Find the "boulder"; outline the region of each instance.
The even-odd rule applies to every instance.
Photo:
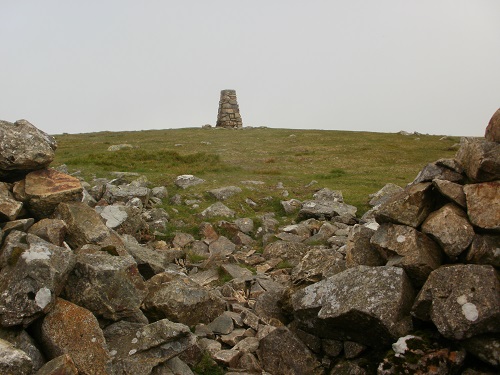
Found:
[[[220,236],[214,241],[210,243],[208,249],[209,249],[210,257],[214,257],[220,259],[222,259],[231,254],[236,250],[236,245],[224,236]]]
[[[26,197],[26,206],[31,213],[37,218],[43,218],[50,217],[58,205],[63,202],[81,201],[83,196],[83,189],[80,181],[76,178],[60,172],[54,169],[50,168],[48,169],[43,169],[31,172],[26,176],[24,186],[24,193]]]
[[[411,227],[389,223],[383,223],[371,238],[371,243],[387,260],[387,265],[400,267],[403,268],[410,279],[415,286],[421,287],[431,272],[436,269],[442,264],[443,252],[434,241],[424,234]]]
[[[466,199],[464,191],[462,185],[448,181],[439,179],[434,179],[433,184],[441,194],[442,195],[461,207],[466,209]]]
[[[466,138],[462,138],[459,151],[457,152],[456,159],[460,162],[469,178],[475,182],[486,182],[500,179],[500,144],[496,142],[492,142],[476,139]]]
[[[325,278],[332,276],[345,270],[346,268],[346,263],[342,254],[331,249],[315,248],[307,252],[307,253],[300,261],[297,266],[293,268],[291,275],[292,280],[294,284],[309,284],[317,282]]]
[[[237,214],[236,213],[235,211],[229,208],[222,203],[220,202],[216,202],[201,212],[201,214],[202,218],[206,218],[227,217],[233,217]]]
[[[479,334],[500,332],[500,283],[497,273],[493,267],[486,265],[459,265],[438,268],[432,272],[417,297],[411,312],[416,318],[426,321],[431,320],[443,336],[451,339],[462,340]]]
[[[0,182],[0,222],[4,221],[8,221],[15,220],[20,213],[23,207],[23,203],[16,200],[10,191],[9,187],[10,186],[3,182]]]
[[[457,183],[461,183],[464,181],[464,177],[461,172],[454,169],[449,168],[450,163],[444,163],[439,161],[435,161],[437,162],[427,164],[419,173],[415,179],[411,184],[417,184],[423,182],[431,182],[436,179],[444,180]]]
[[[148,294],[144,300],[143,305],[144,312],[151,320],[166,319],[192,326],[198,323],[208,323],[224,312],[226,307],[225,301],[214,293],[205,289],[189,278],[180,274],[166,273],[161,273],[154,276],[146,282],[148,290]]]
[[[246,234],[250,234],[254,229],[254,222],[252,219],[248,218],[239,218],[234,221],[234,222],[240,231]]]
[[[260,342],[257,352],[258,356],[265,371],[274,374],[304,374],[316,375],[323,374],[321,365],[312,353],[303,342],[298,339],[287,327],[281,327],[266,335]]]
[[[242,192],[242,189],[236,186],[226,186],[228,187],[224,187],[213,189],[208,191],[208,194],[213,197],[217,200],[221,201],[226,200],[231,197]]]
[[[37,128],[25,120],[19,120],[14,123],[0,120],[0,179],[15,175],[17,171],[24,172],[45,168],[54,160],[54,153],[57,147],[55,139]]]
[[[470,184],[465,186],[464,189],[467,201],[468,215],[471,223],[480,228],[500,232],[500,181],[494,181],[478,184]]]
[[[469,221],[465,212],[453,203],[449,203],[442,207],[438,210],[431,213],[426,219],[422,225],[422,232],[433,238],[442,248],[447,255],[451,258],[457,257],[469,246],[473,239],[475,234],[472,226]]]
[[[300,210],[302,206],[302,202],[296,199],[291,199],[289,200],[280,202],[286,214],[289,215],[295,213]]]
[[[309,246],[305,245],[307,244],[300,243],[281,241],[277,241],[272,243],[271,243],[264,248],[263,256],[267,259],[280,258],[287,261],[290,265],[294,266],[298,265],[300,261],[309,250]]]
[[[142,314],[139,309],[147,293],[146,287],[137,268],[137,264],[131,256],[114,256],[104,252],[92,253],[94,254],[81,253],[77,254],[75,267],[69,276],[64,290],[66,299],[89,310],[96,316],[115,321],[125,318],[142,321]]]
[[[56,219],[51,219],[45,218],[35,223],[29,228],[28,232],[39,237],[40,238],[57,246],[63,246],[65,236],[67,227],[64,221]]]
[[[32,369],[33,365],[31,360],[27,354],[21,350],[17,348],[9,342],[2,339],[0,339],[0,373],[5,374],[28,375],[32,374]]]
[[[63,299],[58,298],[53,310],[46,315],[41,324],[40,332],[41,340],[44,346],[44,350],[49,359],[53,359],[65,354],[70,355],[78,370],[78,374],[112,374],[111,362],[111,358],[106,348],[106,341],[97,320],[93,314],[85,308],[78,306]]]
[[[496,268],[500,268],[500,235],[482,235],[476,234],[473,240],[469,250],[467,253],[466,262],[474,264],[488,264],[493,266]]]
[[[23,329],[19,326],[15,327],[4,328],[0,327],[0,338],[9,342],[13,345],[18,349],[23,351],[30,359],[32,364],[33,371],[37,371],[44,365],[46,361],[43,355],[38,347],[38,343]]]
[[[387,183],[389,184],[384,185],[384,187],[375,193],[369,195],[370,198],[369,205],[374,206],[380,205],[381,204],[390,199],[391,196],[397,193],[401,193],[404,189],[401,187],[392,183]]]
[[[360,265],[371,266],[383,266],[386,262],[383,256],[371,245],[370,240],[375,231],[368,226],[356,224],[349,233],[346,250],[346,267],[349,268],[355,267]]]
[[[490,120],[485,132],[485,138],[487,141],[494,142],[500,142],[500,109],[498,109],[493,115]]]
[[[302,207],[298,214],[298,220],[304,220],[310,218],[315,218],[321,220],[329,220],[336,216],[346,216],[355,217],[357,209],[356,207],[341,202],[330,200],[310,200],[303,202]]]
[[[149,324],[134,323],[122,321],[112,324],[104,329],[104,333],[109,350],[110,355],[113,361],[113,366],[116,374],[148,375],[152,373],[153,368],[180,354],[195,344],[196,340],[194,335],[190,332],[189,327],[182,324],[172,322],[167,319],[163,319]]]
[[[432,183],[428,182],[424,182],[408,186],[403,192],[392,195],[390,199],[380,205],[375,212],[375,217],[378,223],[389,222],[397,224],[407,225],[416,228],[421,224],[432,210],[434,203],[434,197],[432,193]]]
[[[183,189],[187,189],[187,188],[201,184],[205,182],[206,181],[202,179],[191,175],[179,175],[181,176],[177,176],[174,182],[175,185]]]
[[[65,248],[56,246],[28,233],[25,237],[21,237],[22,242],[27,241],[25,246],[14,247],[9,257],[7,266],[0,270],[0,325],[5,326],[22,325],[27,326],[52,308],[56,298],[62,290],[69,273],[73,269],[74,259],[72,251]]]
[[[110,205],[116,202],[121,202],[125,203],[129,202],[132,198],[139,198],[143,206],[147,205],[151,195],[151,191],[148,187],[136,186],[132,184],[116,186],[111,184],[107,184],[103,197]]]
[[[301,329],[314,334],[322,338],[355,341],[367,345],[374,346],[390,342],[394,339],[408,333],[412,327],[410,313],[414,292],[409,280],[402,268],[386,266],[377,267],[359,266],[347,270],[298,291],[292,297],[292,304],[295,316],[298,320]]]

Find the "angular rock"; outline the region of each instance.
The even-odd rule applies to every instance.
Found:
[[[376,206],[381,204],[390,199],[391,196],[397,193],[401,193],[404,189],[401,187],[392,183],[388,183],[381,189],[375,193],[368,196],[372,199],[370,199],[369,204],[372,206]]]
[[[463,341],[462,340],[462,344],[467,351],[484,362],[488,364],[497,368],[500,368],[500,338],[492,335],[479,335]]]
[[[487,141],[494,142],[500,142],[500,109],[498,109],[493,115],[490,120],[485,132],[485,138]]]
[[[28,246],[15,248],[9,258],[8,265],[0,270],[0,324],[4,326],[22,325],[26,326],[48,311],[53,307],[55,299],[60,293],[73,266],[74,260],[72,251],[49,243],[29,233],[25,238]]]
[[[230,367],[236,367],[240,358],[241,354],[239,351],[230,349],[228,350],[222,350],[214,354],[213,359],[217,361],[219,363],[225,366]]]
[[[206,181],[202,179],[191,175],[179,175],[181,176],[177,176],[174,182],[175,185],[183,189],[189,188],[189,187],[201,184],[205,182]]]
[[[431,272],[439,267],[442,263],[443,253],[439,246],[432,240],[424,234],[411,227],[393,224],[389,223],[385,223],[380,226],[371,239],[371,243],[387,260],[387,265],[400,267],[403,268],[410,279],[415,286],[421,287]]]
[[[24,232],[28,231],[30,228],[34,223],[35,219],[33,218],[27,218],[25,219],[20,219],[12,221],[10,221],[4,224],[2,229],[4,234],[8,234],[10,231],[14,230],[18,230]]]
[[[110,205],[116,202],[121,202],[126,203],[134,198],[139,198],[142,204],[146,206],[149,200],[151,194],[151,190],[147,187],[135,186],[131,184],[125,185],[116,186],[111,184],[107,184],[103,197]]]
[[[350,231],[347,242],[345,263],[347,268],[355,267],[360,265],[373,266],[380,266],[385,264],[385,258],[371,245],[370,240],[375,231],[368,226],[355,224]]]
[[[216,318],[211,322],[208,324],[208,328],[214,333],[217,334],[226,335],[230,333],[234,330],[234,325],[233,320],[229,315],[223,314]]]
[[[25,177],[24,190],[26,197],[26,206],[33,215],[38,218],[50,217],[59,203],[64,202],[81,201],[83,196],[83,189],[80,181],[76,178],[60,172],[54,169],[51,168],[47,169],[43,169],[31,172]]]
[[[235,211],[229,208],[222,203],[220,202],[216,202],[201,212],[201,216],[204,218],[226,217],[233,217],[237,214],[236,213]]]
[[[19,120],[14,123],[0,120],[0,179],[16,173],[14,171],[21,171],[26,172],[47,167],[54,160],[54,153],[57,147],[55,139],[37,128],[25,120]]]
[[[32,374],[32,369],[33,365],[31,360],[26,353],[12,345],[10,342],[0,339],[0,373],[5,374],[28,375]]]
[[[357,266],[300,290],[292,296],[292,302],[294,314],[303,330],[314,334],[322,338],[354,341],[368,345],[378,345],[389,342],[398,337],[407,333],[411,328],[410,308],[413,302],[414,293],[409,280],[401,268],[385,266],[377,267]]]
[[[467,263],[491,265],[496,268],[500,268],[500,235],[480,235],[476,234],[473,240],[469,250],[467,254],[466,261]]]
[[[427,164],[419,173],[415,179],[412,183],[413,184],[424,182],[430,182],[436,179],[444,180],[457,183],[462,183],[464,180],[464,176],[460,173],[448,167],[439,161]]]
[[[309,250],[309,246],[302,243],[298,243],[281,241],[276,241],[266,246],[264,250],[263,255],[266,259],[280,258],[289,262],[293,266],[297,266],[301,260]]]
[[[460,255],[470,244],[474,237],[474,231],[472,226],[468,220],[465,212],[453,203],[449,203],[442,207],[438,210],[431,213],[426,219],[422,225],[422,232],[433,238],[442,248],[447,255],[452,258]]]
[[[81,307],[60,298],[58,298],[53,310],[46,315],[41,325],[41,340],[44,345],[44,349],[49,359],[53,359],[65,354],[70,355],[76,365],[79,374],[108,374],[113,373],[111,367],[111,359],[106,347],[106,342],[102,331],[95,316],[89,311]]]
[[[497,273],[493,267],[485,265],[455,265],[446,267],[442,267],[432,272],[416,299],[411,313],[419,319],[426,321],[431,320],[443,336],[451,339],[462,340],[479,334],[500,332],[500,283]]]
[[[325,278],[332,276],[345,270],[346,268],[346,263],[342,255],[338,252],[328,249],[316,248],[307,252],[307,254],[302,258],[297,266],[293,268],[291,275],[294,284],[299,284],[306,283],[308,284],[317,282]]]
[[[112,324],[105,329],[104,333],[116,374],[150,375],[154,367],[175,357],[195,344],[196,340],[195,336],[191,333],[188,327],[182,324],[172,322],[167,319],[163,319],[150,324],[133,323],[122,321]]]
[[[149,293],[144,300],[143,305],[144,312],[150,319],[155,320],[166,318],[170,320],[192,326],[198,323],[208,323],[224,312],[226,307],[225,301],[213,293],[205,289],[189,278],[180,274],[164,273],[156,275],[146,282]]]
[[[250,234],[254,229],[254,222],[252,219],[248,218],[237,218],[234,223],[240,231],[246,234]]]
[[[9,187],[6,183],[0,182],[0,221],[8,221],[15,220],[21,211],[23,207],[23,203],[18,201],[14,199],[14,197],[10,191]]]
[[[77,368],[75,364],[70,355],[65,354],[51,360],[44,365],[35,375],[78,375],[79,373]]]
[[[464,191],[462,185],[448,181],[439,179],[434,179],[433,184],[442,195],[449,199],[463,208],[466,208],[466,199]]]
[[[280,202],[286,214],[289,215],[294,213],[300,210],[302,206],[302,202],[296,199],[291,199],[287,201],[282,201]]]
[[[44,240],[53,244],[57,246],[63,246],[63,244],[66,232],[66,225],[63,220],[53,219],[49,219],[45,218],[35,223],[29,228],[28,232],[39,237]]]
[[[210,190],[209,189],[208,194],[214,197],[215,199],[220,201],[225,200],[233,196],[242,192],[242,189],[238,187],[234,186],[227,186],[229,187],[224,187]]]
[[[113,256],[104,252],[92,254],[79,253],[76,258],[76,264],[68,279],[65,289],[65,295],[68,300],[91,311],[96,316],[115,321],[126,318],[139,320],[142,315],[139,309],[147,293],[147,289],[137,268],[137,264],[131,256]]]
[[[468,213],[469,218],[472,224],[480,228],[500,232],[500,181],[495,181],[478,184],[471,184],[464,187],[467,201]]]
[[[298,215],[298,220],[304,220],[310,218],[315,218],[321,220],[329,220],[336,216],[342,216],[347,215],[353,217],[355,216],[357,209],[356,207],[340,202],[336,201],[316,200],[310,200],[303,203]]]
[[[486,182],[500,179],[500,144],[496,142],[491,142],[477,139],[465,138],[461,138],[460,148],[456,156],[457,161],[462,165],[468,177],[475,182]]]
[[[38,345],[35,341],[26,331],[19,327],[13,327],[11,328],[0,328],[0,338],[9,342],[13,345],[18,349],[21,350],[31,359],[33,371],[37,371],[44,365],[46,361],[43,355],[39,349],[38,350]]]
[[[375,213],[375,217],[378,223],[389,222],[397,224],[407,225],[416,228],[421,224],[432,210],[434,202],[434,198],[432,194],[432,183],[424,182],[408,186],[404,191],[393,195],[389,200],[379,206]]]
[[[321,365],[305,344],[301,341],[288,329],[284,327],[280,327],[267,335],[260,342],[259,348],[257,352],[263,368],[266,371],[273,374],[322,374]]]
[[[177,233],[176,233],[172,242],[175,248],[176,247],[183,248],[196,240],[195,239],[191,234],[179,232]]]
[[[217,258],[222,259],[231,254],[236,250],[235,244],[225,237],[221,235],[218,239],[210,243],[209,248],[210,257],[213,257]]]

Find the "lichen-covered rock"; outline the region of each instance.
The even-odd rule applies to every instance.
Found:
[[[441,265],[443,256],[442,251],[436,243],[424,234],[409,226],[398,225],[389,223],[383,223],[371,238],[371,244],[383,254],[387,260],[387,265],[400,267],[404,269],[406,273],[414,285],[418,287],[422,286],[430,273]]]
[[[95,316],[85,308],[78,306],[63,299],[58,298],[54,308],[50,313],[45,316],[41,325],[41,340],[44,345],[44,349],[49,359],[53,359],[65,354],[70,355],[76,365],[79,374],[91,375],[92,374],[112,374],[111,359],[106,347],[106,342],[102,331]]]
[[[500,143],[468,138],[462,138],[459,151],[457,152],[456,159],[460,162],[469,178],[475,182],[483,182],[492,181],[500,179]]]
[[[298,220],[304,220],[310,218],[314,218],[322,220],[328,220],[336,216],[342,216],[346,215],[352,217],[356,215],[357,208],[353,206],[342,202],[331,200],[310,200],[303,202],[302,207],[298,214]]]
[[[460,255],[471,243],[475,233],[472,226],[469,221],[465,212],[453,203],[449,203],[442,207],[438,210],[431,213],[426,219],[422,225],[422,232],[433,238],[442,248],[447,255],[452,258]]]
[[[75,364],[70,355],[64,354],[53,359],[46,363],[35,375],[78,375],[79,373],[77,368]]]
[[[500,337],[492,335],[479,335],[463,341],[462,344],[467,351],[484,362],[499,369],[500,369]]]
[[[458,340],[466,339],[478,334],[500,332],[500,283],[497,273],[493,267],[485,265],[455,265],[446,267],[442,267],[432,272],[416,299],[412,311],[413,316],[425,321],[432,320],[441,334],[445,337]]]
[[[47,167],[54,160],[54,153],[57,147],[55,139],[37,128],[25,120],[19,120],[14,123],[0,120],[0,178],[4,178],[10,176],[15,175],[17,171],[26,172]]]
[[[299,284],[306,283],[308,284],[317,282],[325,278],[332,276],[345,270],[346,268],[346,263],[342,254],[331,249],[315,248],[311,250],[302,258],[297,266],[293,268],[291,275],[294,284]]]
[[[59,203],[64,202],[81,201],[83,196],[83,189],[80,181],[76,178],[60,172],[54,169],[51,168],[47,169],[43,169],[31,172],[26,176],[24,186],[24,192],[26,196],[26,206],[31,213],[37,218],[50,217]]]
[[[458,205],[463,208],[466,208],[466,199],[464,191],[462,185],[448,181],[439,179],[433,180],[433,184],[442,195]]]
[[[500,235],[482,235],[476,234],[473,240],[467,255],[466,259],[467,263],[480,264],[488,264],[493,266],[496,268],[500,268]]]
[[[227,256],[233,253],[236,249],[236,245],[224,236],[219,236],[216,240],[210,243],[208,249],[209,249],[210,257],[218,258],[219,259],[223,259]]]
[[[64,221],[56,219],[51,219],[45,218],[35,223],[29,228],[28,232],[41,238],[48,242],[52,243],[58,246],[63,246],[64,239],[66,234],[66,225]]]
[[[397,224],[407,225],[416,228],[421,224],[432,210],[435,198],[432,193],[432,183],[428,182],[424,182],[408,186],[403,192],[392,195],[390,199],[383,203],[376,209],[374,215],[378,223],[389,222]]]
[[[226,186],[228,187],[224,187],[213,189],[208,191],[208,194],[212,196],[216,199],[220,201],[225,200],[233,196],[242,192],[242,189],[236,186]]]
[[[26,353],[21,350],[17,348],[9,342],[2,339],[0,339],[0,373],[5,374],[28,375],[32,374],[32,362]]]
[[[29,234],[21,239],[26,241],[26,246],[13,247],[6,266],[0,272],[0,324],[4,326],[22,325],[27,326],[42,315],[50,310],[54,304],[55,298],[59,295],[74,264],[74,257],[72,251],[65,248],[56,246],[33,235]]]
[[[139,375],[149,375],[155,366],[165,362],[183,352],[195,344],[196,340],[194,336],[186,325],[172,322],[167,319],[163,319],[150,324],[135,323],[120,321],[109,326],[104,331],[104,333],[111,357],[113,361],[114,375],[121,375],[130,374]]]
[[[147,292],[146,287],[137,268],[137,264],[131,256],[113,256],[104,252],[91,254],[79,253],[76,258],[76,264],[69,276],[64,290],[66,299],[89,310],[97,316],[116,321],[124,318],[144,320],[139,309]]]
[[[9,342],[15,346],[16,348],[21,350],[31,359],[33,371],[37,371],[44,365],[46,361],[43,355],[38,347],[38,345],[35,341],[25,330],[18,326],[6,328],[0,327],[0,338]]]
[[[260,341],[259,349],[257,350],[258,356],[265,371],[274,374],[281,374],[285,375],[302,374],[318,375],[324,373],[319,362],[305,344],[301,341],[286,327],[280,327],[271,332]]]
[[[493,115],[490,120],[485,132],[485,138],[487,141],[496,142],[500,142],[500,109],[498,109]]]
[[[216,202],[201,212],[201,216],[204,218],[226,217],[233,217],[237,214],[236,213],[235,211],[229,208],[222,203],[220,202]]]
[[[480,228],[500,232],[500,181],[492,181],[483,183],[466,185],[464,189],[467,201],[468,215],[472,224]]]
[[[346,267],[349,268],[355,267],[360,265],[371,266],[381,266],[386,264],[384,257],[371,245],[370,240],[375,231],[367,226],[357,224],[350,230],[347,242],[346,253]]]
[[[9,187],[6,183],[0,182],[0,221],[8,221],[15,220],[21,211],[23,207],[23,203],[16,200],[10,191]]]
[[[179,175],[181,176],[177,176],[174,182],[175,185],[183,189],[186,189],[192,186],[198,185],[203,183],[206,181],[202,179],[191,175]]]
[[[276,258],[280,258],[289,262],[292,266],[296,266],[304,256],[309,250],[309,246],[302,243],[289,242],[285,241],[276,241],[266,246],[263,253],[264,257],[268,259]]]
[[[377,267],[359,266],[347,270],[296,292],[292,297],[292,302],[294,313],[300,324],[300,328],[322,338],[346,340],[354,341],[369,345],[376,345],[389,342],[395,338],[407,334],[412,327],[410,313],[411,306],[413,302],[414,292],[409,279],[401,268],[385,266]]]
[[[146,206],[148,202],[151,195],[151,191],[149,188],[140,186],[134,186],[133,184],[123,185],[116,186],[112,184],[107,184],[103,197],[110,205],[116,202],[121,202],[126,203],[134,198],[139,198],[143,205]]]
[[[214,293],[205,289],[189,278],[180,274],[166,273],[161,273],[153,277],[146,282],[148,290],[148,294],[144,300],[144,304],[143,308],[145,313],[150,319],[155,320],[167,318],[173,321],[192,326],[199,323],[208,323],[224,312],[226,307],[225,301]]]
[[[403,188],[397,185],[390,183],[386,184],[384,187],[375,193],[370,195],[371,200],[370,198],[369,204],[372,206],[376,206],[381,204],[390,199],[391,196],[395,194],[399,193],[404,190]]]

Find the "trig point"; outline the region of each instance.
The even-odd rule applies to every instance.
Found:
[[[236,91],[227,89],[221,91],[216,127],[233,128],[242,128],[242,120],[241,116],[239,112],[239,107],[237,102]]]

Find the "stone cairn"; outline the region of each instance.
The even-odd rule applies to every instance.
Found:
[[[242,128],[242,120],[241,116],[239,112],[239,107],[237,102],[236,91],[227,89],[221,91],[216,127],[233,128]]]

